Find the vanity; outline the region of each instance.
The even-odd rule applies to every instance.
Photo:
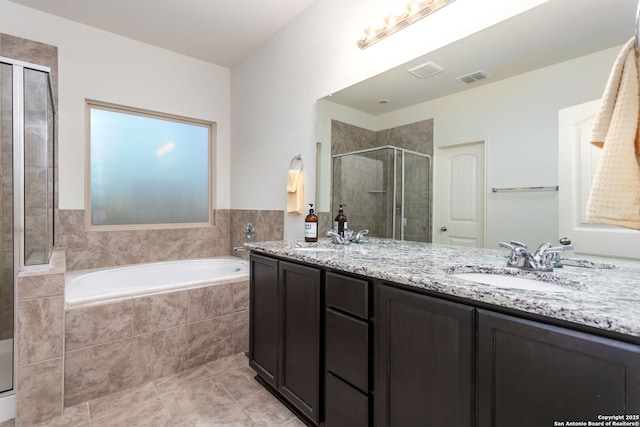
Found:
[[[640,265],[618,260],[615,266],[590,264],[593,268],[566,266],[551,273],[532,273],[505,267],[507,252],[371,238],[361,245],[338,246],[322,239],[319,243],[287,242],[251,243],[251,278],[250,365],[256,372],[256,379],[290,407],[309,425],[344,426],[552,426],[575,422],[602,422],[617,420],[640,426],[640,287],[638,283]],[[496,274],[517,280],[524,277],[559,287],[551,290],[529,290],[465,280],[465,273]]]

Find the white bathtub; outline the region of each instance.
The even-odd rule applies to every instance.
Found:
[[[67,307],[88,303],[93,303],[127,297],[145,295],[177,289],[183,289],[238,280],[247,280],[249,273],[249,265],[247,261],[234,257],[219,257],[205,259],[174,261],[132,265],[102,269],[76,271],[66,273],[65,280],[65,300]]]

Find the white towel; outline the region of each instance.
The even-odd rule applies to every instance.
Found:
[[[302,169],[298,170],[289,170],[287,182],[287,213],[302,214],[303,196],[303,174]]]
[[[592,144],[603,148],[594,178],[587,206],[586,216],[588,221],[614,225],[640,230],[640,140],[638,135],[640,111],[638,63],[635,52],[635,41],[633,37],[624,47],[617,58],[608,80],[601,107],[595,119],[591,137]]]

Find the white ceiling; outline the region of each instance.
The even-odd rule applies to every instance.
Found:
[[[551,0],[524,13],[504,21],[466,38],[326,97],[330,101],[348,106],[373,115],[378,115],[476,87],[608,48],[624,44],[634,35],[634,30],[638,0]],[[432,61],[444,68],[444,72],[421,80],[409,74],[408,69]],[[489,74],[489,78],[467,85],[460,82],[456,78],[481,70]],[[388,104],[378,104],[379,99],[389,99]]]
[[[146,43],[164,48],[222,66],[231,67],[265,42],[288,22],[312,4],[316,0],[10,0],[16,3]]]

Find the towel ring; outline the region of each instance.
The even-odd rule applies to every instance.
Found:
[[[294,163],[297,161],[301,162],[300,163],[299,171],[303,169],[303,163],[301,155],[300,154],[293,157],[290,163],[290,169],[293,169]]]

